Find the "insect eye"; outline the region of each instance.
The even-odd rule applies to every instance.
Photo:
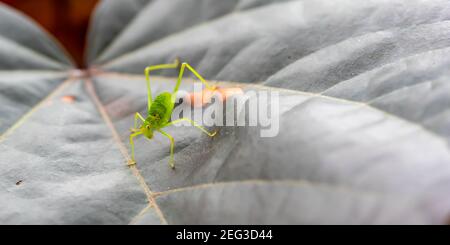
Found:
[[[149,124],[148,126],[147,124],[146,129],[149,130],[150,128]]]

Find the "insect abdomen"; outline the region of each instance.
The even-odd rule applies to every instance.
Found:
[[[155,127],[157,127],[166,124],[170,120],[173,109],[172,94],[165,92],[156,97],[152,104],[150,108],[148,121],[150,121],[151,125]]]

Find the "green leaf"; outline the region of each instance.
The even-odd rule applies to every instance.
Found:
[[[448,2],[441,0],[426,1],[412,0],[377,1],[273,0],[152,0],[102,1],[93,17],[87,55],[90,73],[75,71],[62,50],[41,31],[5,7],[0,8],[0,43],[5,42],[8,48],[0,48],[0,117],[0,157],[0,207],[0,224],[354,224],[445,224],[450,213],[450,200],[447,195],[450,188],[449,115],[450,99],[449,75],[450,51]],[[143,70],[149,65],[172,62],[177,57],[193,65],[201,74],[221,87],[238,87],[246,91],[272,91],[280,94],[280,134],[272,138],[260,138],[260,127],[223,127],[213,140],[192,127],[175,127],[166,129],[176,138],[175,172],[168,167],[169,141],[158,133],[152,141],[136,140],[137,166],[127,167],[129,153],[128,136],[136,112],[146,113],[147,97]],[[173,89],[177,71],[163,71],[152,79],[153,95]],[[17,37],[5,31],[17,26],[28,27],[27,35]],[[181,89],[192,92],[194,79],[185,79]]]
[[[146,202],[146,197],[132,173],[124,166],[121,154],[114,145],[110,132],[85,89],[85,81],[78,78],[78,72],[71,67],[69,59],[53,40],[37,26],[16,12],[1,4],[0,11],[0,166],[0,224],[127,224]]]

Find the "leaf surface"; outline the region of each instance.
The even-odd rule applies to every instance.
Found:
[[[442,224],[447,222],[450,211],[450,154],[448,144],[450,137],[449,62],[450,43],[449,34],[450,7],[447,1],[396,0],[392,1],[258,0],[152,0],[102,1],[93,17],[87,55],[91,73],[74,72],[63,52],[53,50],[57,46],[35,27],[26,41],[4,33],[0,40],[14,48],[0,49],[1,122],[0,161],[0,205],[8,208],[0,210],[0,223],[130,224]],[[177,57],[192,64],[201,74],[221,87],[240,87],[246,92],[277,92],[280,96],[280,133],[274,138],[260,138],[261,127],[221,127],[218,136],[212,139],[191,127],[172,127],[166,129],[176,140],[175,159],[177,168],[175,172],[167,166],[169,158],[169,141],[158,133],[152,141],[136,140],[137,166],[127,168],[126,161],[130,159],[128,139],[136,111],[146,115],[147,99],[143,70],[149,65],[172,62]],[[152,78],[153,95],[174,89],[177,71],[162,71]],[[185,78],[181,89],[192,92],[195,79]],[[18,15],[3,7],[0,12],[0,19]],[[26,21],[17,25],[33,25]]]

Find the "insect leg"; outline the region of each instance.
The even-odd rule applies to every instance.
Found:
[[[135,153],[134,138],[142,134],[142,132],[136,132],[138,133],[134,133],[130,135],[131,154],[131,159],[128,163],[129,166],[135,165],[136,163],[135,157]]]
[[[158,132],[159,132],[168,138],[169,138],[169,139],[171,143],[170,153],[170,157],[169,164],[172,169],[175,169],[174,158],[174,141],[173,137],[169,134],[161,130],[158,130]]]
[[[190,123],[194,126],[199,129],[206,134],[211,137],[214,137],[217,133],[217,131],[211,133],[205,128],[201,126],[194,121],[188,118],[181,118],[183,119],[176,120],[169,123],[165,126],[165,127],[173,125],[181,122],[186,121]]]
[[[151,106],[153,99],[152,101],[152,96],[150,82],[150,72],[157,70],[168,69],[175,69],[179,67],[180,63],[178,59],[176,59],[176,61],[172,64],[164,64],[160,65],[150,66],[145,69],[145,73],[147,86],[148,94],[148,109],[149,111]]]
[[[203,83],[207,89],[214,90],[217,88],[215,86],[211,86],[192,66],[187,63],[183,63],[180,70],[179,76],[176,87],[175,86],[174,94],[177,93],[181,84],[184,73],[186,68],[187,68]]]
[[[134,127],[131,131],[134,133],[138,131],[135,131],[139,129],[138,126],[138,121],[141,120],[141,122],[145,122],[145,120],[143,116],[139,113],[136,113],[135,115],[134,126]]]

